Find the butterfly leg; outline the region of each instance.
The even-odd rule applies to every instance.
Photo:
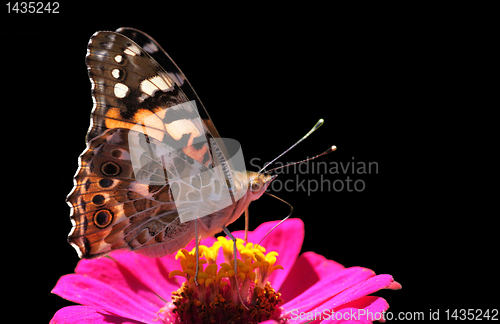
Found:
[[[235,279],[237,287],[238,295],[241,303],[248,311],[248,308],[244,303],[240,292],[238,280],[237,271],[237,257],[236,253],[237,249],[236,243],[236,239],[225,226],[222,228],[226,235],[232,239],[233,243],[233,257],[234,263]]]
[[[196,268],[194,281],[196,286],[199,286],[198,282],[199,262],[199,245],[198,226],[198,219],[196,219],[194,220],[195,232],[195,250],[196,264]]]
[[[248,239],[249,221],[249,211],[248,206],[245,210],[245,233],[244,237],[245,245],[248,243]]]

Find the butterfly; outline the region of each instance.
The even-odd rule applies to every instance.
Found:
[[[68,238],[69,243],[75,248],[80,258],[93,259],[120,249],[130,250],[152,257],[159,257],[170,254],[184,247],[195,238],[200,239],[220,232],[241,216],[251,202],[262,195],[273,178],[266,174],[247,171],[235,171],[225,145],[203,105],[183,73],[154,39],[139,30],[120,27],[116,32],[100,31],[93,35],[88,44],[86,62],[92,86],[93,109],[91,115],[91,123],[86,139],[87,147],[79,158],[79,167],[74,179],[74,188],[66,199],[71,209],[70,218],[73,226]]]
[[[237,243],[226,227],[245,213],[245,232],[248,232],[248,205],[261,197],[275,177],[263,172],[266,167],[303,140],[322,124],[322,120],[306,135],[258,172],[246,171],[239,150],[228,151],[226,143],[233,145],[235,141],[221,138],[201,101],[183,73],[155,40],[141,31],[130,28],[120,28],[115,31],[97,31],[88,42],[86,62],[92,87],[93,106],[90,125],[86,138],[86,148],[79,158],[79,166],[74,178],[74,188],[67,197],[72,225],[68,240],[81,258],[90,259],[100,257],[116,250],[130,250],[151,257],[159,257],[174,253],[194,239],[197,247],[199,240],[223,231]],[[336,150],[333,146],[314,158]]]

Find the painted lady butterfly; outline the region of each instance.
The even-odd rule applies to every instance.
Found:
[[[154,258],[170,254],[185,246],[195,237],[200,238],[213,235],[223,230],[228,233],[226,227],[240,217],[251,202],[263,194],[273,177],[265,174],[247,171],[235,171],[224,144],[197,95],[182,72],[155,40],[143,32],[129,28],[120,28],[116,32],[102,31],[95,33],[90,39],[86,61],[91,82],[94,105],[91,116],[91,124],[86,138],[87,147],[79,159],[79,168],[75,176],[75,185],[67,200],[71,207],[72,228],[68,240],[82,258],[97,258],[117,249],[129,249]],[[225,204],[221,204],[220,192],[225,189],[229,192]],[[212,212],[199,215],[200,208],[212,206]],[[198,214],[186,216],[194,207]]]
[[[70,218],[73,225],[68,240],[82,258],[96,258],[115,250],[127,249],[152,257],[159,257],[174,253],[196,237],[196,247],[200,238],[214,235],[222,230],[236,242],[226,227],[246,212],[246,231],[248,231],[248,205],[262,195],[274,177],[262,171],[283,154],[306,138],[323,123],[321,119],[310,132],[258,172],[244,171],[238,152],[229,154],[225,144],[232,142],[221,139],[202,103],[182,72],[155,40],[143,32],[130,28],[119,28],[116,32],[102,31],[95,33],[90,39],[86,61],[91,82],[94,105],[91,116],[91,124],[86,138],[87,147],[79,159],[79,168],[75,176],[75,185],[67,200],[71,208]],[[312,159],[336,150],[333,146]]]

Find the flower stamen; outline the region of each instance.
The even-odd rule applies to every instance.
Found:
[[[224,237],[218,237],[216,242],[210,247],[199,245],[200,256],[198,274],[198,286],[194,282],[196,263],[195,249],[189,252],[184,249],[179,250],[175,258],[180,261],[181,268],[170,272],[169,277],[180,276],[187,278],[181,288],[172,293],[172,303],[166,304],[177,319],[173,323],[257,323],[271,319],[282,322],[281,313],[283,301],[280,294],[273,289],[268,281],[270,275],[277,269],[283,269],[282,265],[276,265],[278,253],[272,251],[267,253],[264,247],[250,243],[244,244],[243,239],[237,239],[236,246],[240,256],[236,261],[236,273],[234,268],[233,241]],[[224,256],[225,262],[217,265],[217,259],[221,246]],[[159,318],[165,318],[159,311]],[[171,316],[168,321],[172,322]]]

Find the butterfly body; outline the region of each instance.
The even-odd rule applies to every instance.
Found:
[[[71,207],[72,228],[68,240],[82,258],[96,258],[118,249],[132,250],[154,257],[170,254],[187,245],[195,236],[195,224],[199,225],[198,233],[201,238],[214,235],[241,216],[251,202],[261,196],[273,178],[267,175],[232,169],[230,158],[218,133],[200,101],[182,73],[155,41],[145,34],[136,30],[120,28],[119,32],[99,32],[93,35],[88,45],[87,64],[91,81],[94,106],[87,141],[87,147],[80,157],[78,170],[75,176],[75,185],[67,200]],[[167,65],[164,69],[153,57]],[[142,47],[128,37],[141,43]],[[225,189],[229,195],[222,195]]]

